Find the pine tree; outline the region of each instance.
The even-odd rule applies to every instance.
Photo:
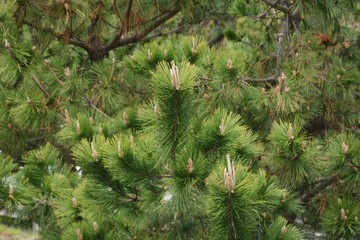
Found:
[[[325,233],[327,239],[356,239],[360,236],[359,175],[360,161],[359,118],[359,27],[357,23],[359,4],[355,1],[253,1],[237,0],[221,2],[211,1],[128,1],[0,1],[1,34],[0,63],[0,147],[0,206],[6,213],[0,217],[0,222],[30,229],[35,222],[40,227],[39,234],[42,239],[306,239],[307,235],[294,225],[295,217]]]

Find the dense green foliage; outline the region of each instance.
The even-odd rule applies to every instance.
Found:
[[[3,0],[0,4],[0,147],[0,222],[29,229],[35,224],[40,225],[39,235],[44,239],[275,239],[310,239],[298,222],[311,226],[314,231],[321,231],[326,239],[360,239],[360,24],[360,2],[334,0],[254,1],[242,0],[214,1],[179,0],[59,1]]]

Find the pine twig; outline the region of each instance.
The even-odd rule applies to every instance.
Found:
[[[98,108],[93,104],[91,100],[85,97],[84,96],[84,100],[88,103],[88,107],[89,106],[100,113],[101,114],[106,117],[110,119],[111,119],[111,117]]]
[[[45,62],[48,68],[52,74],[59,84],[64,85],[64,84],[57,76],[53,70],[50,64],[50,61],[46,59]]]
[[[276,9],[285,13],[290,13],[290,8],[289,8],[285,6],[280,3],[280,0],[274,1],[276,2],[269,0],[262,0],[263,2],[267,4],[271,7]]]
[[[304,193],[300,198],[300,199],[302,202],[306,202],[310,200],[312,198],[319,192],[337,181],[339,177],[338,175],[336,175],[320,180],[316,185],[315,183],[315,187],[307,193]]]
[[[176,8],[172,10],[167,12],[160,16],[151,23],[149,23],[147,27],[144,27],[144,29],[134,35],[127,38],[121,38],[121,35],[117,34],[116,35],[111,42],[105,45],[104,48],[105,48],[107,52],[115,48],[133,43],[139,42],[141,40],[149,33],[174,16],[178,13],[180,12],[180,8]]]
[[[142,40],[143,41],[147,41],[157,37],[159,37],[172,34],[175,33],[179,33],[183,28],[184,30],[185,25],[181,25],[183,26],[179,26],[179,27],[169,31],[165,32],[159,32],[147,37]]]
[[[33,75],[31,75],[31,78],[34,82],[39,88],[44,95],[48,98],[50,96],[45,87],[38,79],[35,79],[37,78]]]

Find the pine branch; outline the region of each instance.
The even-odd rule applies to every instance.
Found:
[[[44,95],[48,98],[49,96],[49,94],[46,89],[44,85],[33,75],[31,75],[31,78],[34,82],[39,88]]]
[[[316,183],[314,188],[308,192],[303,194],[300,198],[301,201],[303,202],[307,202],[311,200],[314,196],[322,190],[331,185],[337,181],[339,177],[338,175],[335,175],[324,179],[322,179]]]
[[[129,30],[129,23],[131,11],[133,0],[128,0],[128,2],[125,15],[125,21],[121,28],[121,29],[118,36],[119,38],[125,33]]]
[[[142,40],[143,41],[148,41],[154,38],[163,36],[168,35],[175,33],[177,34],[178,33],[185,28],[185,25],[181,25],[183,26],[180,26],[174,29],[163,33],[164,32],[159,32],[147,37]]]
[[[146,35],[174,16],[178,13],[180,12],[180,8],[175,8],[175,9],[168,12],[167,12],[159,17],[151,23],[141,31],[130,37],[126,38],[121,38],[121,34],[120,33],[115,36],[111,42],[104,46],[104,48],[108,51],[109,51],[118,47],[138,42],[143,39]]]
[[[228,216],[228,224],[230,233],[229,234],[229,239],[237,239],[235,226],[234,224],[233,217],[234,219],[233,212],[233,195],[231,194],[229,194],[227,205],[229,211]]]
[[[176,158],[176,149],[178,142],[177,137],[177,133],[178,115],[178,91],[175,91],[174,94],[173,99],[174,97],[173,109],[172,123],[171,134],[171,141],[172,139],[171,153],[174,161]]]
[[[99,19],[100,19],[99,14],[101,12],[102,4],[103,4],[102,1],[98,1],[97,4],[98,4],[95,11],[96,11],[96,13],[94,17],[90,18],[90,22],[91,22],[89,29],[89,37],[90,41],[94,41],[96,40],[95,31],[96,24],[98,23]]]
[[[91,100],[85,97],[84,96],[84,100],[87,102],[88,106],[89,106],[98,112],[102,115],[110,119],[111,119],[111,117],[101,110],[94,105]]]
[[[45,60],[45,62],[48,68],[54,77],[60,85],[64,85],[64,83],[59,79],[55,73],[52,68],[49,60]]]
[[[275,82],[276,80],[276,79],[275,75],[270,76],[265,78],[260,79],[244,77],[241,78],[241,81],[259,82]],[[205,77],[199,77],[200,80],[212,81],[214,80],[213,78]]]
[[[290,13],[290,8],[289,8],[285,6],[280,3],[281,0],[278,0],[274,2],[270,0],[262,0],[263,2],[267,4],[271,7],[276,9],[285,13]]]

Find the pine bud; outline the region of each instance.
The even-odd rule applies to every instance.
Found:
[[[299,53],[295,53],[295,57],[298,58],[299,57]]]
[[[342,207],[341,212],[341,219],[342,221],[346,221],[347,219],[347,217],[344,209]]]
[[[92,157],[95,161],[98,161],[98,154],[94,146],[93,142],[91,142]]]
[[[342,205],[342,201],[339,197],[337,200],[338,205]]]
[[[154,111],[156,116],[158,117],[160,114],[160,109],[158,105],[156,104],[154,107]]]
[[[224,119],[221,120],[221,125],[219,126],[220,130],[220,135],[223,136],[225,132]]]
[[[93,222],[93,228],[95,232],[98,232],[98,224],[95,222]]]
[[[65,109],[65,123],[70,123],[70,118],[69,113],[67,109]]]
[[[153,56],[152,52],[148,49],[147,52],[147,56],[148,60],[151,60]]]
[[[129,119],[126,111],[124,111],[123,114],[123,122],[126,126],[129,122]]]
[[[36,50],[36,46],[32,46],[32,51],[35,52]]]
[[[78,228],[76,229],[77,239],[79,240],[83,240],[82,234],[80,229]]]
[[[7,39],[3,40],[5,41],[4,46],[6,49],[10,49],[11,46]]]
[[[76,130],[79,135],[81,132],[80,124],[78,118],[76,121]]]
[[[304,152],[306,148],[306,143],[304,140],[301,145],[301,151]]]
[[[282,87],[285,83],[287,79],[287,78],[284,73],[280,73],[282,74],[278,77],[278,79],[280,90]]]
[[[172,68],[170,70],[171,77],[173,88],[174,86],[176,90],[179,90],[180,89],[180,85],[179,70],[177,66],[176,66],[174,61],[171,62]]]
[[[118,155],[121,159],[123,156],[123,152],[121,147],[121,143],[119,140],[117,146]]]
[[[281,89],[279,85],[276,85],[275,90],[276,93],[279,94],[281,93]]]
[[[31,100],[28,96],[27,99],[27,103],[30,104],[32,103],[32,98]]]
[[[231,163],[230,160],[230,155],[227,155],[227,169],[225,166],[224,173],[224,183],[225,187],[228,191],[230,193],[234,193],[235,187],[235,181],[236,177],[235,174],[235,170],[234,163]]]
[[[348,152],[349,146],[347,145],[343,142],[342,145],[342,152],[343,154],[347,154]]]
[[[233,63],[231,59],[229,58],[227,61],[227,69],[229,70],[233,69],[234,65],[233,67]]]
[[[196,38],[192,37],[192,47],[191,51],[192,55],[194,55],[198,52],[197,51],[195,48],[195,39]]]
[[[99,131],[98,129],[99,135],[101,135],[103,134],[103,130],[102,127],[99,127]]]
[[[189,158],[188,161],[187,168],[189,173],[192,173],[193,169],[193,162],[191,158]]]
[[[166,58],[168,55],[168,50],[166,48],[164,51],[164,57]]]
[[[292,124],[290,122],[288,132],[288,138],[291,142],[294,138],[294,136]]]
[[[350,41],[344,41],[343,44],[344,48],[346,49],[350,47]]]
[[[90,125],[93,125],[94,121],[93,116],[92,118],[90,115],[89,120]]]
[[[283,226],[281,230],[281,234],[284,235],[287,231],[287,227],[285,226]]]
[[[68,11],[70,7],[68,3],[66,1],[64,4],[65,9]]]
[[[207,186],[209,181],[208,178],[205,178],[204,181],[205,186]]]
[[[72,205],[75,209],[78,205],[77,204],[77,201],[75,197],[73,197],[72,200]]]
[[[285,93],[288,93],[290,91],[290,87],[285,87],[284,90]]]
[[[12,199],[14,198],[13,193],[14,195],[14,188],[12,184],[9,184],[9,198]]]
[[[130,141],[131,147],[134,147],[135,145],[135,140],[133,135],[130,135]]]
[[[358,216],[355,216],[354,218],[355,222],[358,222],[359,221]]]
[[[337,80],[340,80],[341,76],[340,74],[337,74],[336,77]]]
[[[292,70],[292,75],[294,78],[297,74],[296,70]]]
[[[263,87],[261,90],[261,93],[264,97],[266,94],[266,89]]]
[[[285,203],[286,201],[286,194],[283,194],[281,198],[281,203]]]
[[[64,75],[68,78],[72,77],[71,76],[70,68],[68,67],[67,66],[64,70]]]

